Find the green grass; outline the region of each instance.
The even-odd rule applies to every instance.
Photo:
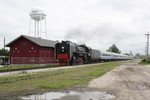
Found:
[[[143,65],[150,65],[150,61],[149,63],[146,59],[142,59],[138,64]]]
[[[124,62],[114,62],[97,65],[91,66],[82,67],[78,68],[66,69],[61,69],[53,71],[42,72],[34,74],[30,74],[14,76],[0,77],[0,95],[11,95],[17,93],[23,93],[25,92],[20,92],[23,91],[29,92],[32,91],[49,90],[53,90],[62,89],[70,87],[77,85],[84,85],[88,84],[89,81],[95,78],[99,77],[107,72],[111,70],[115,67],[120,65],[121,64],[126,62],[126,61]],[[73,67],[75,66],[70,66]]]
[[[150,63],[146,62],[141,62],[143,61],[139,62],[138,64],[143,65],[150,65]]]

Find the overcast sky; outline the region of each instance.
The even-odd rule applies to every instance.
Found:
[[[29,24],[30,18],[29,13],[32,8],[39,7],[43,8],[46,14],[47,26],[47,39],[54,40],[69,40],[78,43],[82,43],[86,44],[91,47],[96,49],[105,50],[113,44],[116,44],[119,49],[120,49],[122,53],[129,53],[131,50],[134,54],[137,53],[145,54],[145,45],[146,39],[145,35],[150,29],[150,0],[0,0],[0,48],[4,47],[3,46],[3,37],[7,38],[6,39],[6,44],[14,39],[23,34],[25,35],[29,35]]]

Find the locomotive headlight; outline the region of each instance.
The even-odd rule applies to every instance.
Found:
[[[64,47],[61,48],[64,49]]]

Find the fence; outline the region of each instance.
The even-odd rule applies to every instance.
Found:
[[[11,64],[50,64],[55,63],[55,62],[54,58],[48,57],[11,57]]]

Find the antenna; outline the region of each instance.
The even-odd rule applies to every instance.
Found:
[[[35,8],[31,10],[30,15],[30,20],[29,31],[29,35],[31,32],[35,34],[33,35],[38,38],[41,38],[42,34],[43,33],[45,33],[47,39],[47,35],[46,24],[46,15],[42,9],[38,8]],[[42,31],[42,20],[45,20],[44,23],[45,21],[45,28],[43,28],[45,31],[43,32],[42,33],[43,29]],[[31,26],[32,20],[31,19],[35,20],[34,21],[34,29],[33,30],[35,31],[31,31],[31,28],[32,24]],[[44,27],[44,24],[43,25]]]

